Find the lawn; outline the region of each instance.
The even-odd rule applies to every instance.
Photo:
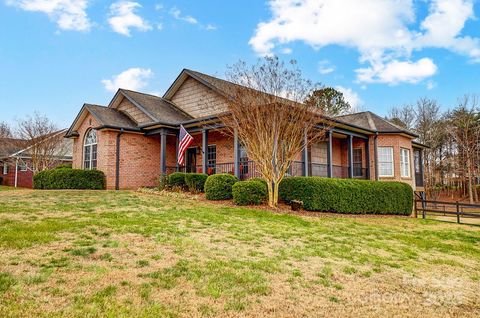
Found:
[[[16,190],[0,192],[0,317],[241,317],[396,316],[409,317],[452,316],[479,317],[480,308],[480,227],[409,218],[367,218],[298,216],[211,204],[194,197],[173,193],[158,195],[132,192],[88,191],[41,191]]]

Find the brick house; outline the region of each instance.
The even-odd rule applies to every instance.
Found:
[[[73,155],[73,168],[99,169],[106,173],[107,189],[135,189],[142,186],[154,186],[160,175],[178,171],[216,173],[232,173],[243,179],[257,176],[254,162],[250,160],[237,137],[226,135],[217,115],[226,111],[229,82],[191,70],[184,69],[163,96],[159,97],[123,89],[119,89],[107,106],[84,104],[65,136],[74,140]],[[418,191],[423,191],[422,150],[424,146],[414,141],[416,135],[393,124],[371,112],[363,112],[332,118],[334,124],[327,134],[326,140],[315,143],[302,151],[291,165],[288,175],[298,175],[379,180],[395,180],[408,183]],[[181,123],[194,138],[194,144],[187,150],[185,167],[178,167],[176,163],[177,135]]]
[[[27,188],[33,188],[33,178],[31,148],[26,140],[10,138],[0,138],[0,184],[8,186]],[[69,140],[63,140],[59,146],[56,152],[55,164],[68,164],[72,162],[72,142]],[[54,135],[59,137],[66,132],[66,129],[58,131]]]

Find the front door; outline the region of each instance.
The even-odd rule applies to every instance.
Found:
[[[187,149],[186,158],[186,172],[196,172],[196,148],[189,148]]]

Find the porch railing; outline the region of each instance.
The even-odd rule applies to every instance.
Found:
[[[240,180],[244,180],[261,176],[260,172],[257,170],[255,161],[241,161],[239,164]],[[206,173],[210,175],[224,173],[235,174],[235,166],[233,162],[227,163],[220,163],[208,166]],[[166,175],[176,172],[192,172],[203,173],[202,165],[195,165],[193,166],[167,166]],[[311,176],[328,177],[328,167],[326,164],[310,163],[309,166],[309,175]],[[293,161],[287,171],[287,176],[302,176],[303,174],[305,163],[301,161]],[[349,167],[333,165],[332,168],[332,178],[348,178],[349,174]],[[365,179],[367,178],[367,169],[360,167],[354,167],[353,176],[354,178]]]

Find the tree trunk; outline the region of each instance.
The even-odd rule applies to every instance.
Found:
[[[278,184],[279,184],[277,181],[275,184],[274,182],[273,197],[273,204],[275,208],[278,207],[278,195],[279,189]]]
[[[268,203],[270,207],[274,207],[274,193],[272,183],[273,185],[273,181],[269,180],[267,180],[267,184],[268,194],[269,199]]]
[[[469,198],[470,204],[473,204],[473,193],[472,184],[473,184],[472,180],[472,176],[470,160],[467,162],[468,180],[468,184]]]

